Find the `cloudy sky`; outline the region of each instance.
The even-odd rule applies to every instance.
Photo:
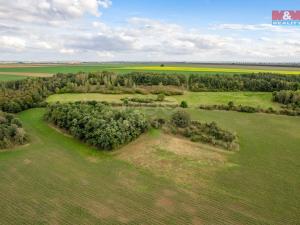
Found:
[[[271,25],[271,16],[272,10],[286,9],[300,10],[300,0],[253,0],[249,1],[231,0],[139,0],[0,0],[0,61],[7,61],[231,61],[300,62],[300,26],[280,27]]]

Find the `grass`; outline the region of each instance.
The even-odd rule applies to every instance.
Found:
[[[5,74],[0,74],[0,82],[3,81],[13,81],[18,80],[25,79],[28,77],[24,76],[15,75]]]
[[[208,192],[203,191],[202,196],[207,194],[208,200],[216,210],[222,208],[224,215],[220,216],[212,212],[207,214],[212,216],[215,224],[219,217],[223,224],[299,224],[300,196],[300,172],[298,169],[300,157],[300,118],[261,114],[245,114],[234,112],[204,111],[189,109],[193,119],[205,121],[215,121],[221,126],[237,132],[240,140],[240,152],[229,156],[229,166],[219,172],[212,178],[215,184],[210,186]],[[172,113],[172,110],[157,109],[155,110],[145,109],[147,113],[168,116]]]
[[[214,74],[247,73],[270,72],[275,73],[300,75],[300,68],[293,68],[265,66],[230,66],[226,65],[220,66],[206,65],[184,64],[172,64],[161,67],[154,64],[119,64],[115,63],[111,64],[90,64],[57,64],[51,65],[47,64],[41,65],[36,65],[30,66],[30,64],[23,65],[10,66],[8,67],[4,66],[0,66],[0,72],[8,72],[31,73],[37,73],[52,74],[60,72],[63,73],[74,73],[82,71],[85,72],[94,72],[106,70],[109,71],[113,71],[121,73],[124,73],[132,71],[144,71],[155,72],[178,73],[185,73],[183,74],[197,73]]]
[[[148,98],[152,98],[156,99],[156,95],[151,95],[131,94],[109,94],[89,93],[67,93],[65,94],[56,94],[52,95],[47,98],[47,102],[51,103],[56,102],[65,102],[84,101],[93,101],[91,100],[100,101],[104,101],[118,103],[122,103],[121,99],[124,98],[130,98],[134,97],[143,98],[147,97]]]
[[[13,150],[0,153],[0,177],[1,181],[0,190],[0,209],[1,224],[119,224],[123,223],[138,224],[189,224],[195,216],[183,210],[181,204],[186,203],[197,204],[197,200],[177,188],[172,181],[160,178],[147,171],[117,159],[106,153],[99,153],[83,144],[52,129],[42,119],[44,109],[31,109],[19,115],[30,135],[30,145],[19,147]],[[175,194],[170,197],[163,197],[166,189]],[[165,203],[171,209],[165,209]]]
[[[188,109],[194,119],[205,121],[215,121],[223,127],[238,132],[241,147],[239,152],[230,154],[204,148],[191,148],[197,157],[181,154],[191,145],[183,141],[167,138],[155,130],[113,154],[98,152],[79,142],[49,127],[42,119],[44,109],[32,109],[18,114],[31,138],[30,144],[13,150],[0,153],[0,209],[1,224],[160,224],[299,224],[300,180],[299,162],[300,158],[300,118],[262,114],[246,114],[233,112],[207,111]],[[148,115],[152,114],[169,117],[173,110],[164,108],[148,109],[143,109]],[[186,179],[193,185],[186,186],[180,183]]]
[[[280,109],[280,104],[272,102],[272,93],[248,92],[185,92],[185,94],[177,96],[168,96],[164,99],[169,103],[179,103],[184,100],[188,102],[189,106],[196,107],[202,104],[226,104],[230,101],[233,101],[236,105],[240,104],[245,105],[264,108],[272,107],[275,109]],[[121,102],[120,98],[126,98],[124,97],[132,98],[130,97],[151,98],[156,99],[156,95],[143,95],[135,94],[137,95],[129,94],[106,94],[90,93],[76,94],[70,93],[72,94],[56,94],[51,96],[46,100],[49,102],[58,102],[56,101],[65,102],[80,101],[93,100],[100,101],[117,102]]]
[[[233,101],[235,105],[246,105],[256,107],[267,108],[272,107],[275,109],[280,109],[280,104],[272,102],[272,93],[260,92],[185,92],[185,94],[181,96],[174,96],[178,103],[184,100],[187,101],[190,106],[198,106],[201,104],[207,105],[214,104],[225,104],[227,105],[229,101]]]

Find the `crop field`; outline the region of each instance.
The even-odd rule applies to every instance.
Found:
[[[297,224],[299,220],[299,190],[300,172],[296,169],[300,158],[298,148],[300,144],[299,118],[261,114],[244,114],[233,112],[212,112],[193,109],[189,110],[193,118],[203,121],[215,121],[239,134],[241,149],[238,153],[229,153],[190,143],[172,136],[166,137],[155,129],[121,149],[112,153],[98,152],[51,127],[42,120],[44,109],[32,109],[18,114],[30,136],[30,144],[0,153],[0,177],[1,181],[0,192],[0,217],[3,224],[136,224],[277,224]],[[172,111],[167,109],[145,109],[146,114],[158,113],[163,116],[168,117]]]
[[[190,72],[211,73],[260,73],[271,73],[290,74],[294,74],[298,75],[300,74],[300,70],[296,71],[287,70],[263,69],[233,68],[228,68],[198,67],[190,67],[170,66],[161,67],[159,66],[141,66],[137,67],[123,67],[119,69],[122,69],[127,70],[148,71],[157,71],[161,72],[166,71],[173,71],[178,72],[182,71],[186,72]]]
[[[27,77],[25,76],[16,75],[12,74],[14,75],[10,74],[0,74],[0,82],[3,81],[12,81],[17,80],[24,79]]]
[[[257,73],[262,72],[273,73],[288,74],[295,75],[300,74],[300,69],[292,67],[260,66],[230,66],[224,65],[222,68],[222,65],[218,66],[209,65],[179,64],[175,64],[167,65],[163,67],[157,65],[147,64],[120,64],[114,63],[116,64],[40,64],[12,65],[6,64],[0,65],[0,73],[8,72],[33,74],[32,75],[35,76],[34,74],[39,74],[39,76],[50,75],[57,73],[66,73],[87,72],[94,72],[106,70],[107,71],[113,71],[123,73],[134,71],[164,72],[167,73],[182,73],[186,74],[195,73],[216,74],[249,73]]]
[[[229,101],[233,101],[237,105],[241,104],[256,107],[266,108],[272,107],[275,109],[280,109],[280,104],[272,102],[272,93],[252,92],[191,92],[185,91],[184,95],[172,96],[166,96],[164,103],[173,104],[179,104],[183,101],[187,101],[189,106],[196,107],[202,104],[228,104]],[[100,101],[115,102],[120,103],[122,98],[130,98],[134,97],[141,98],[151,98],[156,99],[156,95],[125,94],[109,94],[87,93],[70,93],[65,94],[58,94],[52,95],[46,100],[49,102],[57,102],[88,101],[94,100],[96,101]]]

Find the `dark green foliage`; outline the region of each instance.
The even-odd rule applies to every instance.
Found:
[[[132,98],[125,98],[121,99],[125,104],[126,100],[128,102],[145,103],[151,103],[155,102],[155,99],[149,98],[139,98],[136,97]]]
[[[234,107],[234,103],[235,102],[231,101],[229,103],[228,101],[228,106],[230,109]]]
[[[171,122],[171,123],[177,127],[182,128],[188,127],[191,121],[190,115],[185,111],[181,110],[176,112],[172,115]]]
[[[140,111],[125,109],[127,110],[119,110],[113,109],[106,105],[95,102],[82,103],[77,102],[75,103],[61,104],[57,103],[49,106],[45,117],[48,121],[53,123],[59,127],[68,131],[75,137],[91,145],[103,150],[111,150],[116,148],[131,141],[147,130],[148,126],[148,123],[144,115]]]
[[[237,139],[236,135],[217,126],[216,122],[208,123],[201,123],[197,121],[191,121],[188,113],[184,111],[179,111],[172,115],[170,126],[167,128],[174,134],[179,134],[184,136],[195,142],[199,142],[206,143],[214,145],[230,150],[237,150],[238,148]]]
[[[290,106],[294,108],[300,107],[300,91],[280,91],[278,92],[273,92],[273,101]]]
[[[189,89],[192,91],[256,91],[269,92],[283,90],[296,90],[300,89],[300,76],[294,76],[275,74],[263,73],[258,74],[246,74],[226,75],[228,76],[220,75],[190,75],[188,83],[189,83]]]
[[[166,123],[165,119],[161,118],[158,118],[151,120],[151,122],[150,122],[152,127],[156,129],[162,128]]]
[[[211,144],[222,147],[229,150],[235,150],[238,148],[236,135],[230,132],[223,129],[219,128],[215,122],[209,123],[201,123],[197,121],[192,121],[190,125],[182,131],[181,131],[183,135],[189,138],[193,141],[198,142],[202,142]]]
[[[118,83],[122,86],[126,86],[126,83],[133,83],[136,85],[147,85],[145,86],[159,85],[161,84],[165,86],[167,85],[176,86],[181,86],[186,85],[187,81],[187,76],[182,74],[172,74],[160,73],[140,72],[132,72],[127,74],[119,75],[116,81]]]
[[[263,113],[276,114],[292,116],[300,116],[300,109],[298,108],[289,109],[289,108],[284,109],[276,111],[271,107],[270,107],[267,109],[263,109],[259,107],[257,107],[238,105],[239,106],[232,105],[228,103],[227,105],[221,105],[223,104],[217,105],[200,105],[199,107],[200,109],[211,110],[222,110],[242,112],[249,113]]]
[[[27,140],[27,136],[24,130],[20,121],[11,114],[5,113],[0,111],[0,149],[8,148],[13,146],[15,145],[19,145],[24,144]]]
[[[24,80],[20,80],[0,83],[0,110],[14,113],[34,107],[39,107],[44,106],[43,102],[46,97],[54,93],[111,93],[136,93],[145,94],[149,93],[153,94],[176,95],[182,95],[185,88],[194,91],[265,91],[298,90],[300,86],[300,76],[293,76],[274,74],[254,74],[232,75],[191,75],[155,73],[141,72],[134,72],[126,74],[119,74],[102,71],[104,72],[93,73],[59,74],[46,78],[29,78]]]
[[[180,104],[180,107],[183,108],[188,108],[188,105],[186,101],[182,101]]]

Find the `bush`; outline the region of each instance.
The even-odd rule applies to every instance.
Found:
[[[22,127],[22,123],[16,118],[11,114],[5,113],[0,111],[0,149],[2,149],[12,147],[15,145],[20,145],[26,143],[28,139],[26,134],[23,128]]]
[[[188,127],[191,121],[190,116],[187,112],[180,110],[182,111],[178,111],[173,114],[171,120],[172,124],[173,124],[177,127],[181,128],[185,128]]]
[[[188,108],[188,105],[186,101],[182,101],[180,105],[181,108]]]
[[[162,93],[161,93],[157,95],[157,101],[164,101],[165,97],[166,96]]]
[[[156,129],[158,129],[162,128],[162,126],[166,123],[165,119],[161,118],[155,118],[157,119],[153,119],[151,122],[151,126]]]

